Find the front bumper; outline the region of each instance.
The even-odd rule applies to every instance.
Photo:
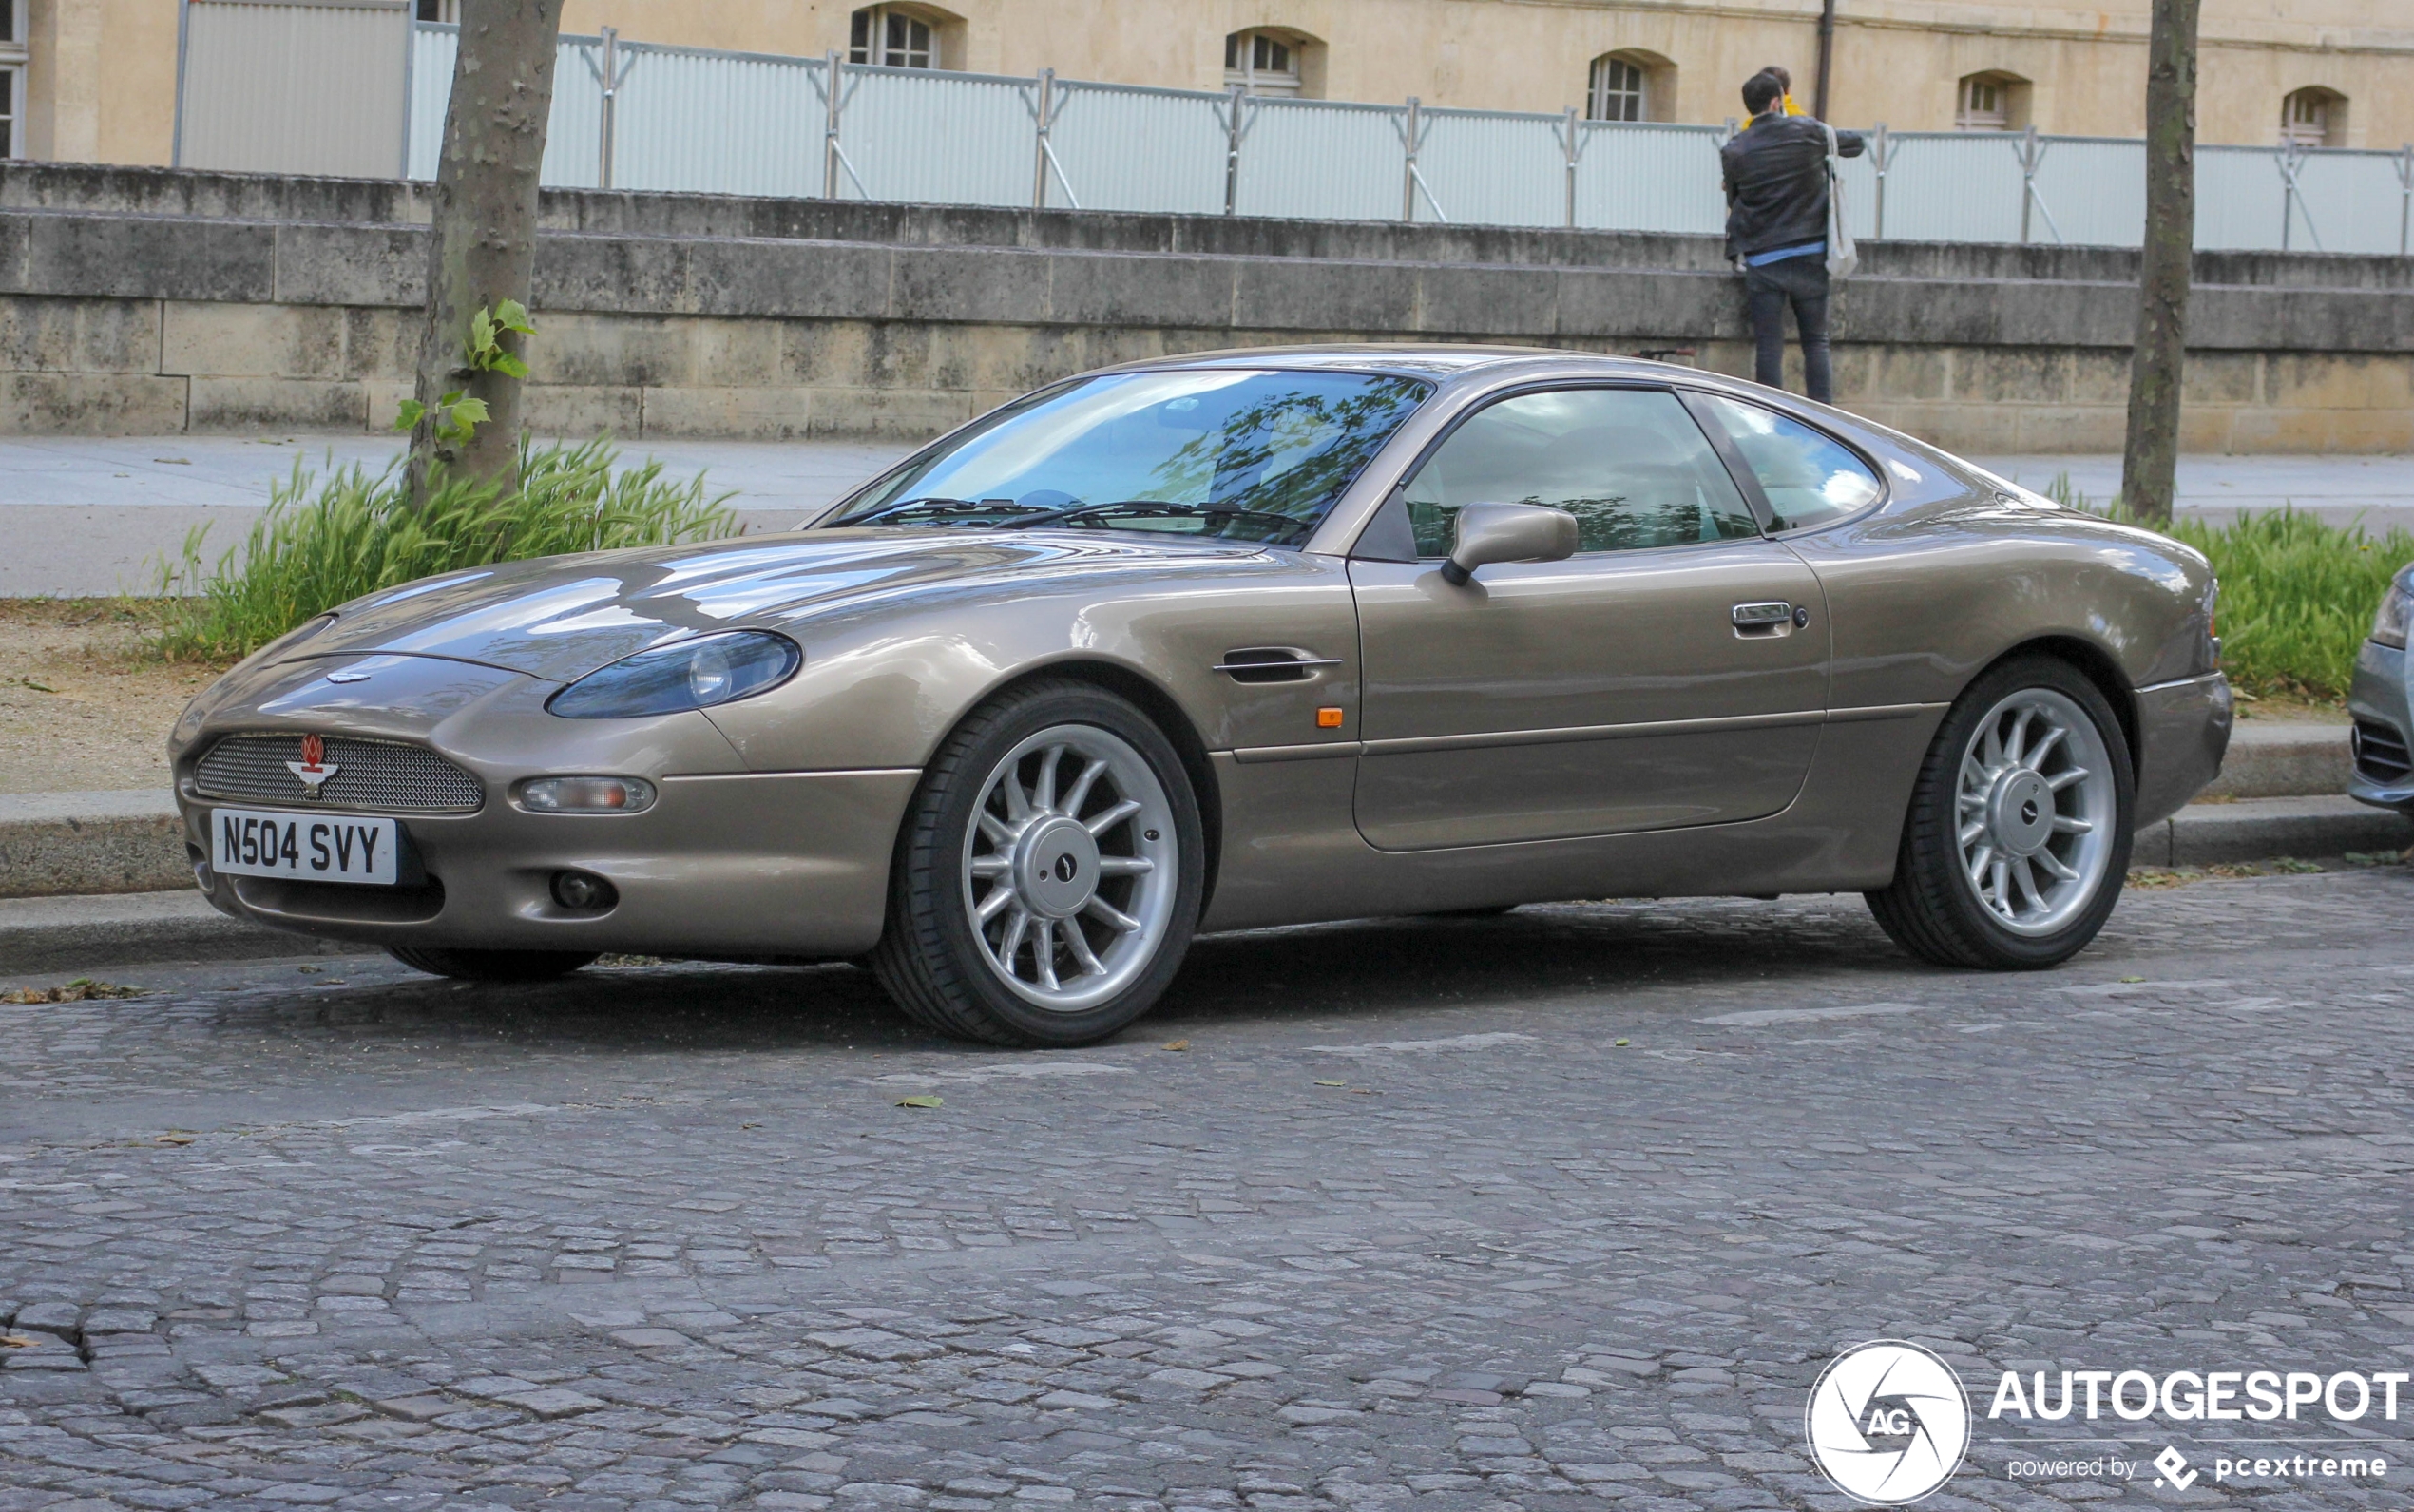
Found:
[[[2409,695],[2407,652],[2366,640],[2361,649],[2347,706],[2356,725],[2353,737],[2355,761],[2347,792],[2363,803],[2414,814],[2414,764],[2404,759],[2414,749],[2414,696]]]
[[[533,814],[512,808],[496,786],[480,813],[462,815],[394,814],[426,881],[394,888],[220,875],[208,871],[210,800],[180,794],[188,849],[211,903],[232,915],[311,935],[363,942],[471,948],[832,958],[863,953],[879,939],[895,831],[920,774],[910,770],[664,777],[653,808],[633,815]],[[619,895],[608,909],[574,911],[554,901],[550,880],[561,871],[584,871],[609,880]]]
[[[543,710],[553,684],[500,669],[437,658],[382,655],[239,667],[180,721],[172,751],[188,855],[212,904],[231,915],[306,934],[381,945],[720,956],[841,957],[869,950],[881,932],[894,836],[920,774],[915,769],[751,773],[710,720],[696,712],[631,720],[564,720]],[[362,799],[356,812],[396,820],[414,863],[398,887],[222,876],[210,870],[210,813],[220,806],[325,817],[347,811],[339,800],[211,798],[199,786],[198,760],[226,735],[302,736],[310,733],[418,744],[477,777],[485,798],[475,813],[404,813]],[[516,784],[532,776],[586,774],[643,776],[659,788],[653,807],[629,814],[528,813],[509,801]],[[561,871],[584,871],[610,881],[618,898],[605,908],[572,910],[553,899],[552,879]],[[321,674],[349,669],[369,674],[335,685]]]
[[[2139,764],[2136,791],[2136,827],[2140,829],[2172,815],[2219,775],[2233,722],[2233,699],[2225,676],[2217,672],[2139,689],[2136,696],[2138,723]]]

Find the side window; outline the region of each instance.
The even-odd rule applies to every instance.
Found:
[[[1581,552],[1638,549],[1755,536],[1758,524],[1698,427],[1674,393],[1656,390],[1572,389],[1523,394],[1497,402],[1466,419],[1421,467],[1405,492],[1420,557],[1443,557],[1449,552],[1457,510],[1473,503],[1527,503],[1561,508],[1577,516]]]
[[[1760,407],[1721,396],[1706,396],[1709,410],[1718,417],[1758,481],[1774,514],[1773,529],[1790,530],[1814,526],[1855,512],[1875,500],[1883,490],[1877,475],[1849,450],[1810,426]]]

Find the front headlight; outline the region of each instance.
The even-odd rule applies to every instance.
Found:
[[[2400,572],[2392,582],[2380,605],[2369,638],[2376,642],[2402,650],[2406,647],[2409,621],[2414,619],[2414,565]]]
[[[632,655],[584,677],[554,695],[546,707],[556,716],[573,718],[636,718],[709,708],[759,694],[784,683],[802,663],[802,651],[785,637],[762,631],[740,631],[713,635]]]

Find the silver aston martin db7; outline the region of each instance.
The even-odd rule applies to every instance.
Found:
[[[2172,813],[2218,771],[2232,721],[2206,560],[2175,541],[2063,508],[1904,435],[1761,388],[1678,367],[1538,350],[1359,346],[1222,353],[1133,364],[1053,384],[938,439],[794,532],[463,570],[347,603],[260,651],[191,703],[173,731],[174,775],[198,884],[220,909],[283,928],[380,946],[417,968],[464,978],[527,979],[574,970],[606,951],[746,960],[866,960],[905,1011],[937,1030],[1001,1043],[1081,1043],[1120,1029],[1164,992],[1195,932],[1353,917],[1492,909],[1551,899],[1859,890],[1902,947],[1934,963],[2013,969],[2060,964],[2091,941],[2118,898],[2134,829]]]

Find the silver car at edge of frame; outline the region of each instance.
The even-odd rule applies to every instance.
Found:
[[[191,703],[172,734],[175,778],[199,886],[226,913],[315,935],[374,944],[418,968],[475,980],[551,977],[610,951],[737,960],[865,960],[906,1013],[933,1029],[994,1043],[1076,1044],[1114,1033],[1165,991],[1195,932],[1595,897],[1862,891],[1889,936],[1923,960],[1970,967],[2048,967],[2085,947],[2117,901],[2135,829],[2171,813],[2218,772],[2232,724],[2206,560],[2177,542],[2065,508],[1896,432],[1749,384],[1655,363],[1530,350],[1361,345],[1218,353],[1128,365],[1055,384],[954,431],[792,533],[521,563],[433,578],[341,606],[260,651]]]
[[[2348,794],[2362,802],[2414,816],[2414,687],[2409,687],[2408,631],[2414,621],[2414,563],[2395,574],[2379,608],[2370,634],[2360,649],[2349,696],[2351,771]]]

